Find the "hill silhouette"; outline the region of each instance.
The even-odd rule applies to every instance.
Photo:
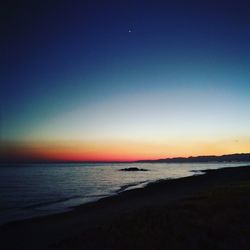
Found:
[[[157,162],[168,163],[195,163],[222,162],[250,162],[250,153],[238,153],[236,154],[230,154],[218,156],[211,155],[207,156],[198,156],[192,157],[194,156],[186,157],[181,157],[169,158],[154,160],[140,160],[136,162],[147,163],[153,163]]]

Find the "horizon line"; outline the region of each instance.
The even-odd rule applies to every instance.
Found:
[[[70,160],[22,160],[24,161],[20,160],[14,161],[16,160],[8,161],[1,161],[0,159],[0,164],[38,164],[49,163],[53,164],[55,163],[59,164],[68,163],[86,163],[90,164],[107,163],[117,163],[115,164],[124,163],[143,163],[148,162],[155,163],[167,161],[172,161],[172,162],[173,163],[177,163],[178,160],[188,160],[201,158],[210,157],[224,157],[233,156],[246,155],[250,157],[250,152],[248,153],[237,153],[218,155],[201,155],[195,156],[181,157],[183,156],[175,157],[171,157],[155,159],[145,159],[126,161],[127,160],[121,161],[104,161],[106,160],[100,161],[90,161]],[[195,161],[198,163],[200,162]],[[171,163],[171,162],[169,162],[167,163]]]

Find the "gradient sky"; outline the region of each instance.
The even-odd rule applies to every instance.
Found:
[[[0,97],[1,147],[2,159],[43,160],[122,160],[153,159],[178,156],[221,154],[241,152],[250,152],[250,6],[246,1],[156,1],[98,1],[15,1],[1,10],[1,22],[3,29],[1,43],[2,65]]]

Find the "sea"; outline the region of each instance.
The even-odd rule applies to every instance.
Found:
[[[8,165],[4,164],[0,164],[0,225],[13,221],[36,217],[68,211],[81,204],[93,202],[105,197],[116,195],[127,190],[145,187],[147,184],[165,179],[174,179],[189,176],[196,174],[202,174],[201,170],[250,165],[249,163],[146,163],[119,163],[87,164],[78,163],[74,164],[64,163],[66,164],[14,164]],[[135,167],[149,170],[147,171],[121,171],[121,169]]]

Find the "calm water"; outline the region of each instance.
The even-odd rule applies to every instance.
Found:
[[[97,200],[103,197],[117,194],[122,191],[134,188],[140,188],[151,182],[162,179],[177,178],[193,175],[192,170],[215,169],[223,167],[231,167],[250,164],[244,163],[194,164],[174,164],[160,163],[155,164],[145,163],[147,164],[138,163],[136,164],[37,164],[15,165],[8,166],[6,165],[0,165],[0,225],[9,221],[60,212],[68,210],[73,206]],[[118,170],[126,167],[137,167],[151,170],[144,172],[127,172]]]

